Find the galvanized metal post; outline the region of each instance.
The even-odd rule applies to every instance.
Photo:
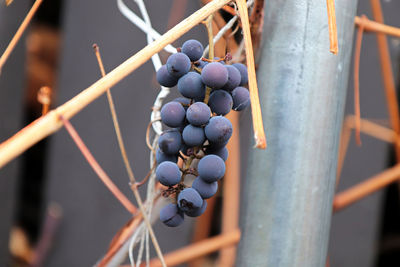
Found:
[[[334,191],[339,135],[342,123],[352,46],[354,23],[357,1],[335,0],[337,20],[339,47],[339,55],[332,55],[329,50],[326,1],[308,0],[303,1],[293,0],[266,0],[263,40],[258,76],[264,123],[267,132],[268,146],[266,151],[251,149],[244,191],[242,214],[242,239],[239,247],[238,266],[301,267],[320,267],[325,265]]]

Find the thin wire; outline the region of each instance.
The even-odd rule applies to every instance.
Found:
[[[152,28],[150,19],[147,10],[143,1],[141,0],[134,0],[138,6],[142,16],[144,20],[146,30],[143,31],[146,33],[147,43],[150,44],[154,41],[151,31]],[[163,266],[166,266],[160,248],[158,247],[158,243],[154,242],[155,237],[152,230],[151,225],[146,223],[146,230],[145,234],[149,234],[152,236],[154,245],[157,251],[158,256]],[[168,95],[170,91],[169,88],[163,87],[161,85],[161,89],[155,101],[154,106],[161,107],[163,99]],[[135,15],[130,18],[137,17],[121,0],[117,0],[118,5],[122,14],[125,10],[125,17],[127,13],[128,14]],[[152,60],[155,71],[157,71],[162,65],[159,55],[157,53],[152,56]],[[153,128],[156,133],[156,137],[161,134],[162,130],[161,123],[158,121],[153,124]],[[160,108],[153,108],[151,115],[151,120],[152,122],[154,117],[160,117]],[[129,254],[130,260],[133,259],[133,247],[136,239],[132,239],[129,249]],[[139,250],[138,261],[140,263],[143,249],[143,244],[141,241],[141,247]],[[154,192],[150,192],[147,196],[148,199],[153,199]],[[139,27],[137,20],[132,20],[130,21]],[[148,210],[148,215],[152,214],[151,213],[151,204]],[[134,192],[136,196],[137,189],[136,186]],[[143,213],[146,213],[146,210],[141,208]],[[152,158],[154,156],[152,152],[150,152]],[[143,240],[143,234],[140,238]],[[147,219],[147,215],[143,214]],[[153,165],[151,163],[150,167]]]
[[[133,11],[128,8],[122,0],[117,0],[117,4],[118,8],[123,15],[134,24],[141,30],[147,34],[150,34],[154,39],[158,39],[161,35],[151,27],[148,27],[145,22],[136,15]],[[177,52],[176,48],[171,45],[167,45],[164,49],[166,51],[170,53],[175,53]]]

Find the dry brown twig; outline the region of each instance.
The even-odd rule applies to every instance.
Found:
[[[256,143],[255,146],[258,148],[265,149],[267,145],[262,118],[260,103],[259,99],[257,83],[256,78],[254,58],[250,29],[246,0],[236,0],[237,5],[242,24],[243,30],[246,54],[246,59],[249,77],[249,86],[251,106],[252,114],[254,135]]]
[[[21,37],[25,30],[29,24],[33,17],[43,0],[36,0],[15,34],[4,52],[0,58],[0,73],[1,75],[2,68],[13,50]],[[13,1],[6,1],[7,6],[8,5]]]
[[[42,116],[47,114],[49,110],[51,102],[51,96],[52,92],[51,88],[47,86],[44,86],[40,88],[37,94],[37,98],[38,102],[42,104]]]
[[[369,31],[372,32],[385,34],[390,35],[396,37],[400,37],[400,28],[391,26],[368,19],[367,17],[364,19],[360,17],[356,16],[355,19],[355,23],[358,27],[363,26],[365,31]]]
[[[107,187],[121,203],[131,214],[135,214],[137,210],[136,208],[122,192],[118,188],[104,171],[95,159],[76,131],[72,125],[64,116],[60,115],[59,117],[66,129],[77,146],[85,158],[96,173],[102,181]]]
[[[327,8],[328,20],[329,34],[330,46],[330,50],[335,56],[338,52],[338,44],[337,29],[336,20],[335,7],[334,0],[327,0]]]
[[[187,246],[167,254],[165,256],[166,261],[169,266],[175,266],[186,262],[190,260],[195,259],[201,256],[209,254],[218,250],[224,247],[231,246],[238,243],[240,239],[241,234],[239,228],[230,232],[213,237],[207,239]],[[161,266],[158,259],[154,259],[150,262],[150,266],[155,267]],[[144,263],[141,267],[147,266]],[[130,267],[128,266],[122,266],[125,267]]]
[[[361,125],[360,116],[361,118],[360,109],[360,99],[359,78],[360,58],[361,52],[362,40],[364,29],[363,25],[358,28],[356,39],[355,49],[354,56],[354,98],[355,126],[356,124],[355,131],[356,143],[361,146],[360,129]],[[362,19],[366,20],[366,18],[363,14]]]

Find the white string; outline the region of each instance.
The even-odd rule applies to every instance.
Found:
[[[117,0],[117,5],[119,10],[124,16],[141,30],[147,34],[149,34],[155,39],[157,39],[162,36],[155,30],[151,27],[150,27],[141,19],[130,9],[125,4],[122,0]],[[167,45],[164,49],[166,51],[170,53],[175,53],[177,52],[176,48],[171,45]]]
[[[134,0],[138,6],[144,21],[140,19],[137,15],[124,4],[122,0],[117,0],[118,7],[121,13],[133,23],[146,33],[147,41],[148,44],[152,43],[155,39],[161,36],[152,28],[149,16],[143,0]],[[149,253],[150,248],[148,243],[149,235],[149,231],[142,223],[133,236],[130,242],[128,252],[131,266],[135,267],[133,252],[134,246],[139,236],[140,244],[137,262],[137,266],[139,266],[141,262],[144,248],[144,241],[146,241],[146,265],[148,265]],[[146,213],[149,217],[151,216],[153,201],[155,193],[154,187],[155,179],[154,171],[150,174],[148,186],[147,195],[148,201],[145,202]],[[160,92],[156,98],[151,116],[151,121],[154,121],[154,119],[160,117],[160,110],[163,100],[170,92],[169,88],[163,87],[161,86]],[[153,128],[156,134],[153,144],[153,149],[158,144],[155,142],[162,131],[162,124],[158,121],[152,124]],[[156,53],[151,57],[155,71],[157,71],[162,65],[159,55]],[[170,45],[165,50],[172,53],[176,53],[176,49]],[[154,162],[153,156],[151,152],[150,168],[152,167]]]

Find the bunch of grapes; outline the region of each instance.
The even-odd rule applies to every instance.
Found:
[[[224,61],[229,61],[229,54],[223,59],[216,58],[209,60],[202,58],[203,50],[202,44],[196,40],[188,40],[183,45],[179,52],[171,55],[164,66],[159,69],[156,75],[157,80],[162,86],[169,87],[177,86],[182,96],[164,105],[161,110],[161,121],[170,128],[164,131],[159,138],[156,159],[158,165],[156,169],[156,179],[169,189],[164,190],[163,195],[172,199],[171,203],[161,209],[160,218],[165,225],[175,227],[182,223],[185,215],[192,217],[200,216],[206,210],[207,204],[206,199],[210,198],[217,192],[219,179],[223,178],[225,171],[225,162],[228,156],[227,144],[233,132],[231,121],[224,117],[232,109],[238,111],[245,109],[250,104],[249,91],[244,87],[248,81],[247,70],[246,66],[240,63],[229,65]],[[190,174],[196,176],[191,184],[184,178]],[[178,157],[183,158],[183,166],[181,170],[177,164]]]

